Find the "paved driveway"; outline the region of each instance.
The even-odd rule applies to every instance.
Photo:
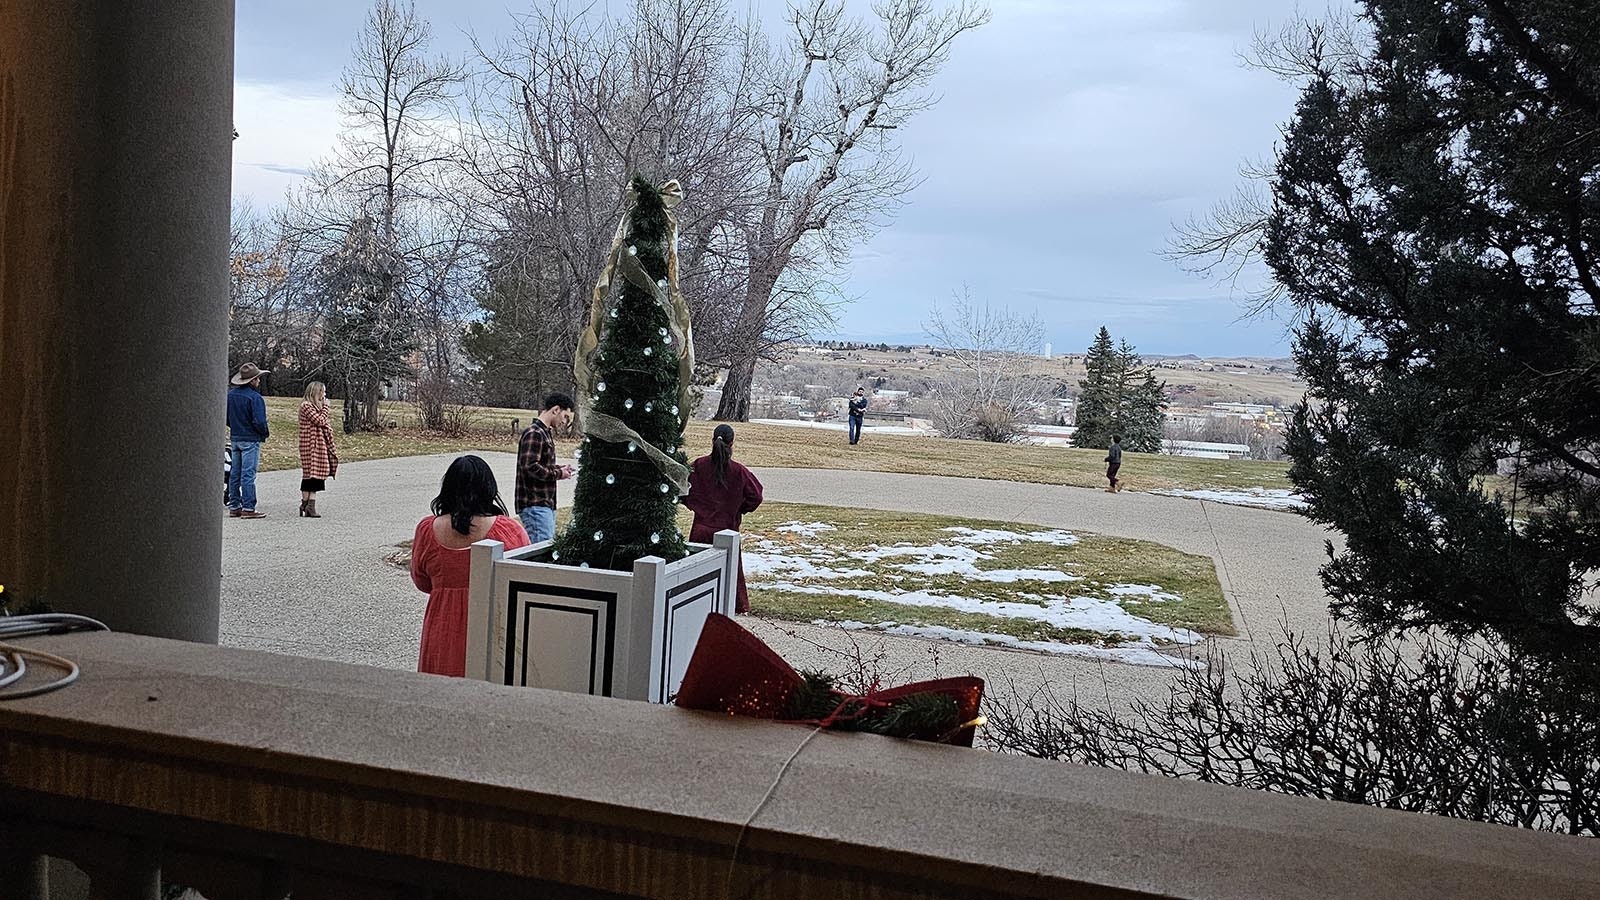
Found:
[[[383,562],[425,514],[451,455],[347,463],[318,503],[323,519],[297,519],[299,470],[263,473],[257,481],[261,507],[270,517],[262,520],[226,519],[224,527],[222,641],[229,645],[397,668],[414,668],[425,595],[415,590],[406,573]],[[792,469],[757,469],[770,500],[968,516],[1145,539],[1214,558],[1242,637],[1216,642],[1238,664],[1246,664],[1252,636],[1270,645],[1281,621],[1315,638],[1326,629],[1327,609],[1316,573],[1327,532],[1303,518],[1290,514],[1157,495],[930,476]],[[745,622],[798,667],[837,667],[861,661],[893,681],[970,672],[990,679],[996,690],[1030,691],[1040,686],[1119,707],[1131,698],[1163,696],[1172,673],[1159,669],[883,636],[746,618]],[[510,503],[515,455],[485,453]],[[561,505],[569,505],[571,482],[562,482]]]

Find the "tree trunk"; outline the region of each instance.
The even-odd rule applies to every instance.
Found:
[[[754,369],[758,360],[758,347],[765,331],[767,311],[776,279],[765,274],[771,266],[756,268],[757,274],[749,281],[735,337],[738,347],[732,358],[714,419],[718,421],[748,421]]]
[[[374,380],[366,387],[364,406],[362,417],[364,419],[363,426],[366,430],[382,430],[379,404],[381,397],[382,384],[381,380]]]
[[[741,351],[730,366],[722,391],[717,411],[713,418],[718,421],[747,421],[749,417],[753,372],[757,361],[754,349]]]

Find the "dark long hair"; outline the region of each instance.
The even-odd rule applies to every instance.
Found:
[[[727,473],[732,458],[731,449],[734,439],[734,432],[730,425],[720,424],[714,429],[711,456],[717,482],[721,486],[725,486]]]
[[[470,534],[472,517],[480,515],[508,515],[507,509],[498,493],[497,483],[490,467],[483,459],[475,455],[464,455],[454,460],[444,474],[439,495],[433,499],[431,507],[434,515],[449,515],[453,530],[463,535]]]

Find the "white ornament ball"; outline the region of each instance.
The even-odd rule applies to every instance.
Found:
[[[671,414],[675,416],[679,414],[679,408],[676,404],[670,410]]]
[[[598,542],[603,540],[604,536],[603,531],[597,530],[593,535],[593,539]]]
[[[644,406],[644,411],[648,413],[653,411],[653,402],[647,401]]]
[[[660,539],[660,533],[652,532],[649,539],[651,544],[655,544],[659,543]]]
[[[630,410],[634,407],[634,401],[630,398],[624,401],[624,408]]]
[[[659,488],[661,493],[668,493],[670,490],[670,485],[666,483],[662,483]]]
[[[591,568],[587,562],[581,562],[579,567],[585,569]]]
[[[637,450],[637,445],[634,441],[629,441],[627,445],[627,452],[632,453]]]
[[[629,256],[637,256],[637,248],[635,245],[631,245],[627,248],[627,252]]]
[[[615,474],[607,474],[605,477],[605,484],[611,485],[615,483],[616,479]]]
[[[647,357],[651,356],[653,352],[651,347],[647,346],[643,348],[643,355]]]
[[[607,384],[603,381],[599,381],[596,386],[596,390],[599,392],[604,392],[607,388]]]

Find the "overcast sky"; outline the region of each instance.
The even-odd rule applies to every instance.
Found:
[[[835,337],[894,341],[919,340],[929,308],[966,283],[976,299],[1041,315],[1057,352],[1081,352],[1101,324],[1148,354],[1287,355],[1286,329],[1270,319],[1241,321],[1242,303],[1227,286],[1207,283],[1161,258],[1175,224],[1232,193],[1243,161],[1268,158],[1295,101],[1293,90],[1266,74],[1241,67],[1238,57],[1257,29],[1278,24],[1293,8],[1284,0],[992,0],[993,22],[960,40],[936,85],[942,100],[899,134],[925,179],[895,221],[857,252],[844,288],[855,300],[843,311]],[[331,152],[338,126],[335,83],[368,7],[357,0],[249,0],[238,5],[234,194],[261,207],[275,205],[310,163]],[[515,4],[499,0],[417,0],[418,12],[434,25],[438,52],[463,54],[468,30],[490,39],[507,28]],[[759,11],[782,6],[769,0],[754,4]]]

